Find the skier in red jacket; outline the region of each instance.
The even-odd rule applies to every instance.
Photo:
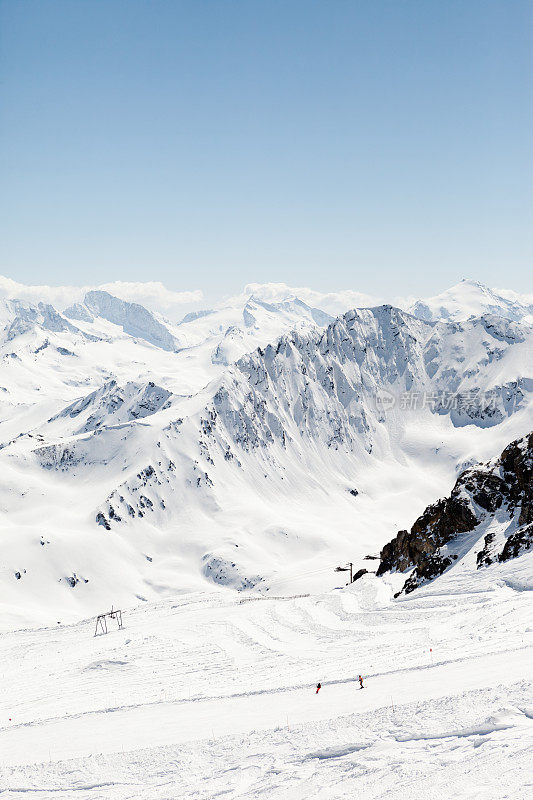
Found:
[[[363,679],[361,675],[359,675],[358,678],[360,685],[360,689],[364,688],[363,683]]]

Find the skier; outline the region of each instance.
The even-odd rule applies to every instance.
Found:
[[[318,694],[321,688],[321,684],[320,681],[317,685],[316,690],[316,694]]]
[[[360,685],[360,689],[364,688],[363,683],[363,679],[361,675],[359,675],[358,678]]]

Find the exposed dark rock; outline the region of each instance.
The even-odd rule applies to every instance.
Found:
[[[102,525],[107,531],[111,530],[111,527],[108,520],[106,518],[102,512],[98,512],[96,516],[96,522],[100,525]]]
[[[444,499],[428,507],[416,521],[409,532],[405,530],[399,532],[395,538],[383,548],[377,574],[380,575],[387,571],[393,570],[402,572],[414,566],[418,568],[420,576],[429,579],[443,572],[449,564],[445,565],[436,552],[457,534],[471,531],[477,524],[477,520],[466,501],[459,497],[460,490],[456,485],[450,498]]]
[[[111,504],[109,507],[109,515],[110,519],[112,519],[117,522],[121,522],[121,518],[117,513]]]
[[[521,528],[513,534],[507,539],[504,547],[498,558],[499,562],[503,562],[521,555],[525,552],[533,547],[533,523]]]
[[[81,581],[82,581],[86,584],[89,582],[88,579],[83,578],[79,576],[75,573],[74,573],[70,576],[65,577],[66,582],[73,588]]]
[[[471,494],[475,502],[482,508],[487,511],[494,512],[501,506],[505,495],[505,483],[498,475],[486,474],[479,470],[475,470],[470,472],[469,476],[464,485],[466,490]]]
[[[47,348],[50,344],[49,340],[47,338],[41,345],[34,350],[34,354],[37,354]]]
[[[487,566],[494,562],[493,554],[494,548],[493,544],[495,537],[495,533],[488,533],[484,538],[484,545],[483,549],[478,552],[476,559],[478,567],[481,566]]]
[[[464,551],[464,535],[495,515],[503,513],[513,525],[511,533],[502,545],[502,541],[496,542],[496,533],[490,532],[483,537],[483,544],[476,556],[477,568],[516,557],[533,547],[533,433],[507,446],[499,458],[485,464],[467,469],[459,477],[449,497],[429,506],[413,525],[410,531],[403,530],[381,550],[378,576],[388,571],[405,572],[412,570],[400,592],[410,593],[420,585],[441,575]]]

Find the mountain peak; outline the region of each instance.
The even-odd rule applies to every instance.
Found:
[[[448,321],[461,321],[486,314],[495,314],[514,321],[520,321],[529,315],[533,314],[533,305],[524,297],[522,302],[519,295],[514,299],[510,299],[497,291],[476,280],[464,277],[460,282],[436,296],[416,300],[407,305],[407,311],[427,321],[443,320]]]
[[[128,335],[142,339],[164,350],[173,351],[177,350],[177,342],[166,326],[157,319],[154,314],[140,304],[128,302],[120,299],[103,290],[93,290],[85,294],[84,304],[93,316],[99,316],[121,327]]]

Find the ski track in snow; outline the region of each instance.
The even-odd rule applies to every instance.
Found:
[[[24,630],[3,634],[0,650],[3,689],[0,725],[0,798],[18,797],[135,798],[315,798],[334,800],[352,792],[364,798],[436,797],[527,798],[533,784],[529,753],[533,742],[533,594],[494,582],[482,592],[423,593],[395,602],[383,596],[382,581],[367,576],[350,588],[314,597],[262,598],[245,603],[229,595],[199,594],[125,611],[123,630],[94,638],[93,620],[54,629]],[[532,558],[527,554],[506,569],[519,573]],[[365,690],[358,689],[355,679],[359,671],[365,676]],[[324,688],[315,696],[316,681]]]

